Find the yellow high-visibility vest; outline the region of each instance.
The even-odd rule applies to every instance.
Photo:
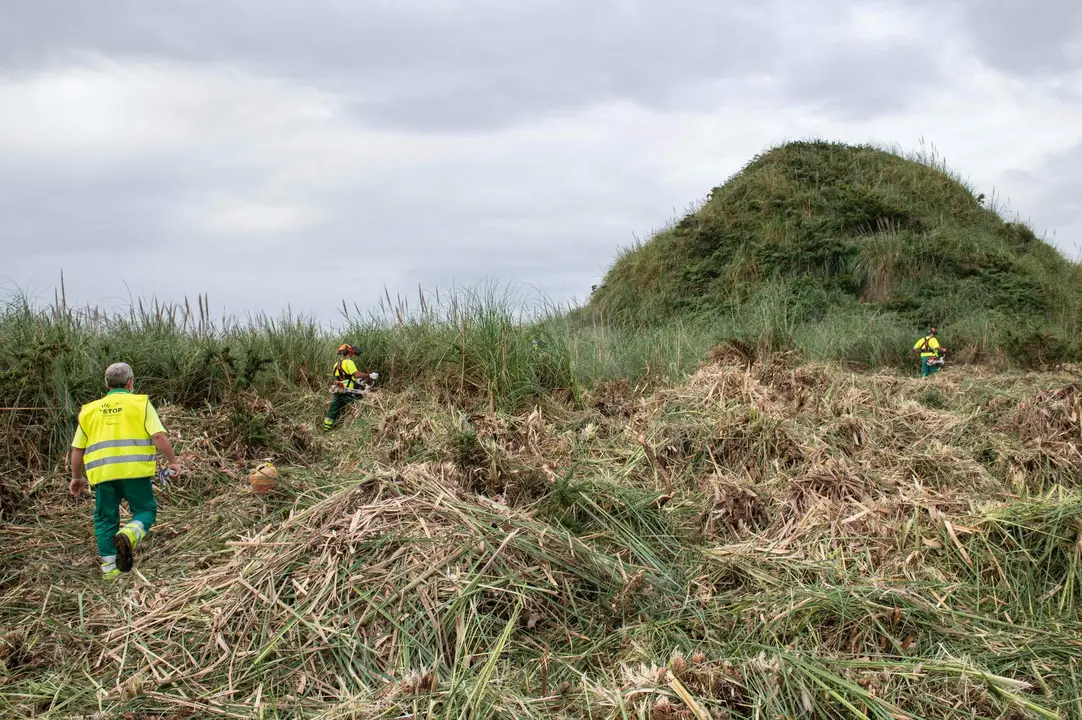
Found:
[[[938,356],[940,345],[936,337],[930,335],[922,338],[914,345],[914,350],[920,350],[920,358]]]
[[[79,428],[72,446],[84,448],[84,468],[90,486],[103,482],[121,479],[152,477],[156,470],[156,449],[150,436],[165,430],[147,396],[132,394],[125,391],[115,391],[98,400],[83,406],[78,418]]]
[[[355,362],[349,358],[342,358],[337,363],[333,371],[333,376],[335,380],[341,383],[346,389],[353,389],[357,386],[353,375],[358,371]]]

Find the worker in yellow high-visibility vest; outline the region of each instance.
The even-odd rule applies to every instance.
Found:
[[[912,350],[920,354],[921,364],[921,377],[927,377],[939,371],[939,365],[937,361],[945,350],[940,344],[936,336],[937,332],[936,328],[932,327],[927,335],[917,341]]]
[[[363,380],[373,382],[379,378],[379,372],[366,373],[359,371],[355,363],[355,356],[361,350],[357,346],[342,344],[338,349],[339,360],[333,368],[332,399],[324,419],[324,431],[330,431],[335,425],[339,414],[348,404],[362,396],[355,392],[363,386]]]
[[[157,452],[164,456],[172,477],[179,476],[180,467],[164,428],[148,396],[133,394],[134,378],[132,368],[125,363],[116,363],[106,368],[105,379],[108,392],[106,396],[81,407],[71,453],[71,478],[69,489],[72,495],[78,496],[86,489],[88,480],[95,497],[94,525],[103,578],[111,581],[132,569],[134,549],[150,529],[156,517],[157,507],[153,489]],[[120,527],[120,502],[126,500],[132,515],[131,521]]]

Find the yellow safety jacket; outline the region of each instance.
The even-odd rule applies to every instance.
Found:
[[[925,336],[914,345],[914,350],[920,350],[920,358],[938,356],[940,345],[937,338],[933,336]]]
[[[113,480],[153,477],[156,470],[156,449],[150,436],[165,430],[147,395],[132,394],[124,390],[113,390],[103,398],[83,406],[79,414],[77,431],[72,446],[84,449],[84,468],[90,486]]]
[[[347,357],[342,357],[336,364],[333,373],[334,379],[347,389],[355,389],[356,383],[354,375],[358,370],[354,361]]]

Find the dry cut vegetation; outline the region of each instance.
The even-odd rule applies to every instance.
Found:
[[[95,578],[89,502],[67,498],[62,473],[46,473],[22,487],[24,502],[0,531],[7,552],[0,574],[0,714],[6,717],[603,718],[1082,718],[1082,430],[1082,390],[1070,374],[990,374],[953,370],[925,382],[893,373],[857,374],[776,355],[756,357],[725,346],[684,382],[648,389],[617,381],[599,385],[578,405],[550,402],[522,412],[467,412],[441,398],[416,391],[387,392],[352,410],[347,426],[328,438],[312,433],[323,398],[303,390],[272,408],[268,401],[239,394],[247,415],[263,419],[260,434],[238,432],[228,403],[210,410],[166,405],[161,411],[188,463],[189,476],[161,493],[160,521],[140,553],[136,574],[108,587]],[[242,482],[247,466],[264,457],[276,460],[286,479],[273,496],[254,496]]]

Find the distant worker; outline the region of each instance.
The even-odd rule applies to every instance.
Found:
[[[917,341],[912,350],[920,353],[921,363],[921,377],[926,377],[935,373],[940,369],[942,354],[946,352],[946,348],[942,348],[936,336],[937,330],[933,326],[927,335]]]
[[[132,368],[127,363],[115,363],[106,368],[105,381],[108,392],[105,397],[82,406],[72,444],[70,493],[74,496],[82,494],[89,483],[95,498],[94,520],[96,541],[104,580],[113,580],[132,569],[135,549],[149,531],[156,518],[157,508],[153,487],[158,451],[165,457],[170,478],[179,476],[180,468],[165,429],[147,395],[133,395],[134,378]],[[120,527],[120,502],[125,499],[133,519]]]
[[[339,414],[348,404],[364,395],[369,386],[368,382],[373,382],[379,378],[378,372],[366,373],[358,371],[354,359],[360,348],[343,343],[338,349],[339,359],[333,370],[332,399],[324,421],[324,430],[329,432],[334,426]]]

